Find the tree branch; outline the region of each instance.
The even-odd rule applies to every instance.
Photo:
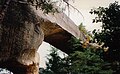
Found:
[[[69,10],[70,5],[73,9],[74,9],[78,11],[78,13],[80,13],[83,18],[84,21],[84,17],[80,11],[72,5],[68,3],[68,0],[62,0],[67,4],[68,8],[68,12]]]

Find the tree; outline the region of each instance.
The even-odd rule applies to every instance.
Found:
[[[70,37],[72,38],[68,41],[68,45],[69,47],[68,48],[70,52],[68,53],[73,53],[73,52],[78,50],[79,51],[83,51],[82,44],[79,39],[74,38],[76,37]]]
[[[94,22],[102,22],[102,28],[101,32],[94,32],[95,38],[95,40],[96,38],[98,42],[103,42],[106,44],[103,46],[108,46],[109,48],[108,52],[107,53],[109,57],[110,58],[106,58],[111,60],[109,61],[116,61],[114,60],[119,61],[120,61],[120,53],[117,52],[120,52],[119,45],[120,47],[120,37],[119,39],[120,31],[120,19],[119,21],[120,17],[119,18],[120,14],[120,5],[118,5],[118,2],[113,2],[115,3],[112,3],[108,6],[110,7],[103,8],[105,7],[100,7],[96,9],[91,11],[91,13],[93,13],[97,15],[93,21]]]
[[[82,22],[79,26],[79,30],[85,34],[85,35],[88,34],[86,29],[84,25],[83,24]]]
[[[83,52],[77,51],[74,52],[76,53],[70,54],[72,55],[68,57],[71,62],[69,63],[71,63],[70,68],[71,71],[69,71],[73,74],[112,74],[112,71],[109,66],[110,64],[104,61],[103,62],[103,58],[102,60],[99,55],[95,54],[97,53],[92,50],[94,49],[87,49]]]
[[[66,60],[64,59],[66,58],[62,58],[59,56],[58,49],[57,49],[53,47],[52,48],[51,53],[49,54],[47,58],[48,58],[48,62],[46,64],[47,68],[42,72],[46,74],[52,73],[50,74],[68,74],[69,70],[66,68],[70,65],[68,65],[68,61]]]
[[[45,74],[43,73],[48,74],[46,73],[50,72],[50,74],[111,74],[114,72],[111,69],[111,68],[110,64],[104,61],[99,54],[95,51],[94,50],[94,49],[87,48],[87,49],[82,48],[78,50],[77,49],[79,48],[74,48],[73,46],[73,50],[74,49],[72,53],[67,56],[66,56],[63,58],[60,57],[56,51],[57,50],[56,48],[52,48],[52,51],[48,57],[52,57],[50,58],[48,58],[47,67],[43,72],[42,74]],[[79,43],[75,43],[75,46],[77,47],[81,46],[79,47],[82,47]],[[74,47],[74,44],[73,45]]]
[[[102,30],[100,31],[96,31],[92,32],[94,33],[94,39],[101,43],[102,42],[106,43],[105,44],[104,46],[106,47],[110,47],[109,48],[107,52],[105,52],[104,59],[105,60],[109,61],[110,62],[114,62],[113,65],[113,70],[114,68],[117,72],[117,69],[119,74],[120,66],[119,68],[120,64],[119,66],[120,60],[120,56],[119,58],[120,54],[120,46],[119,48],[120,44],[120,19],[119,21],[120,17],[119,18],[120,14],[120,4],[119,6],[118,2],[114,1],[116,2],[110,4],[109,7],[100,7],[96,9],[92,9],[90,13],[93,14],[97,15],[96,16],[94,20],[92,21],[95,22],[102,22]]]

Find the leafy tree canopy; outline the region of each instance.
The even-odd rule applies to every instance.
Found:
[[[70,0],[0,0],[0,4],[2,7],[3,9],[5,7],[6,9],[7,4],[8,6],[10,2],[15,2],[21,4],[27,5],[31,5],[35,7],[37,9],[42,9],[40,10],[44,11],[44,13],[48,13],[47,14],[52,12],[53,13],[58,12],[58,7],[55,5],[58,4],[65,3],[68,7],[70,4],[67,2]],[[71,6],[72,6],[73,5],[71,5]]]
[[[100,31],[94,31],[93,30],[94,36],[95,34],[94,39],[101,43],[102,42],[104,42],[106,47],[108,46],[109,48],[108,52],[106,54],[106,59],[109,59],[109,61],[113,61],[117,60],[115,61],[120,61],[120,56],[119,58],[120,54],[120,47],[119,49],[120,43],[120,4],[119,6],[118,2],[114,1],[116,2],[110,4],[109,7],[100,7],[96,9],[92,9],[90,13],[93,14],[97,15],[96,16],[94,20],[92,21],[95,22],[102,22],[102,30]]]

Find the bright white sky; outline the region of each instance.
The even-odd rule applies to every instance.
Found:
[[[72,8],[71,12],[70,17],[77,25],[81,25],[79,24],[83,22],[83,25],[87,27],[85,28],[89,31],[91,31],[97,28],[98,30],[100,27],[101,26],[97,24],[93,24],[92,21],[93,17],[94,19],[94,15],[92,15],[89,13],[92,8],[96,8],[100,6],[104,7],[108,7],[110,3],[112,3],[116,1],[120,1],[120,0],[73,0],[74,2],[73,4],[72,0],[71,1],[71,4],[76,8],[82,13],[83,17],[79,14],[78,13],[78,12],[73,10]],[[84,16],[84,20],[83,18]]]
[[[89,31],[94,30],[92,29],[98,28],[96,29],[100,28],[100,25],[96,24],[94,24],[92,23],[92,19],[95,17],[88,12],[93,8],[96,8],[100,6],[107,7],[108,7],[109,4],[115,2],[115,1],[119,1],[120,3],[120,0],[73,0],[74,2],[73,4],[71,1],[71,4],[75,7],[81,12],[84,17],[84,20],[83,17],[79,14],[78,13],[78,12],[73,10],[72,8],[71,10],[70,17],[75,23],[76,24],[78,25],[83,22],[83,25],[87,27],[85,28]],[[40,67],[45,67],[45,63],[46,57],[49,52],[50,47],[49,44],[43,42],[43,43],[40,47],[38,51],[40,54]]]

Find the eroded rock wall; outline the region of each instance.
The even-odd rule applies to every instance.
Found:
[[[4,67],[9,69],[14,72],[12,73],[18,73],[14,71],[18,71],[23,70],[24,73],[19,73],[22,74],[37,74],[38,72],[39,61],[39,57],[37,51],[38,48],[41,44],[44,38],[43,32],[42,31],[40,27],[40,23],[38,23],[38,19],[37,19],[35,14],[32,10],[29,5],[26,5],[14,2],[10,2],[9,6],[6,13],[5,12],[5,16],[2,22],[1,24],[0,22],[0,67]],[[17,69],[19,70],[16,70]],[[34,72],[31,72],[32,71]]]

